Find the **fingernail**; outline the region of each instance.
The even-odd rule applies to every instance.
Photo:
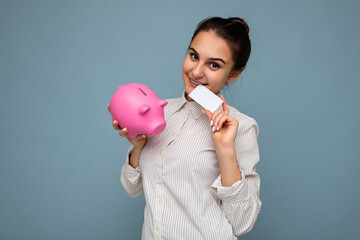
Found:
[[[146,138],[146,135],[142,135],[143,138]]]
[[[213,126],[213,120],[210,121],[210,126]]]
[[[202,111],[204,113],[205,113],[203,109]]]
[[[116,120],[115,121],[114,119],[113,124],[116,124]]]
[[[217,128],[217,131],[219,131],[220,127],[219,125]]]
[[[215,132],[215,126],[213,126],[212,131],[213,132]]]
[[[127,128],[123,128],[122,131],[125,132],[127,131]]]

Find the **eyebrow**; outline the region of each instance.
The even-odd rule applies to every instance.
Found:
[[[220,58],[208,58],[211,60],[216,61],[220,61],[224,63],[222,64],[226,64],[224,60]],[[191,47],[188,49],[193,51],[198,55],[199,55],[197,51],[192,47]]]

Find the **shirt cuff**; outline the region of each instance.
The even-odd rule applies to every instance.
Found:
[[[232,203],[238,202],[246,199],[249,195],[247,186],[245,182],[245,176],[241,170],[242,178],[242,179],[235,182],[232,186],[228,187],[223,186],[222,184],[221,177],[221,173],[216,179],[211,186],[215,191],[220,200],[227,201],[228,201]]]
[[[126,158],[126,161],[123,168],[124,173],[127,179],[133,184],[135,184],[139,178],[140,176],[140,171],[139,167],[133,168],[129,163],[130,158],[129,157],[133,149],[133,146],[131,146],[128,150]]]

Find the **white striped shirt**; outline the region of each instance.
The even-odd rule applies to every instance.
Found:
[[[162,133],[154,137],[149,137],[140,157],[139,167],[134,169],[129,163],[129,155],[134,147],[129,148],[126,160],[121,172],[121,182],[128,195],[134,198],[144,192],[146,202],[142,235],[143,240],[163,239],[176,240],[192,240],[209,239],[234,240],[238,236],[250,231],[256,220],[261,207],[261,202],[259,198],[260,182],[259,176],[256,172],[256,166],[259,161],[259,154],[257,141],[258,133],[258,125],[254,119],[229,106],[230,111],[229,115],[239,121],[239,126],[235,142],[235,149],[239,167],[242,174],[242,180],[237,181],[230,187],[222,186],[220,169],[211,135],[211,128],[208,118],[202,111],[202,107],[194,101],[188,103],[184,96],[185,91],[180,99],[168,99],[168,105],[164,108],[166,127]]]

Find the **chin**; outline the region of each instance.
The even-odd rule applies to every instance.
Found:
[[[194,89],[195,88],[185,87],[185,91],[188,96]]]

